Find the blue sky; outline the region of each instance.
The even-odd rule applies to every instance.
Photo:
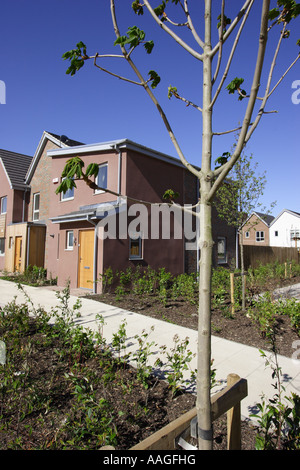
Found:
[[[157,111],[144,91],[139,87],[126,83],[102,73],[89,62],[76,76],[71,77],[65,74],[68,64],[62,60],[62,53],[75,47],[77,42],[82,41],[88,46],[88,53],[117,53],[118,49],[112,45],[115,39],[110,15],[109,0],[88,0],[84,2],[77,0],[4,0],[1,6],[1,57],[0,78],[6,85],[6,104],[0,104],[0,148],[33,155],[44,130],[65,135],[85,143],[91,143],[126,138],[176,157],[176,153]],[[130,7],[132,0],[117,0],[119,27],[124,34],[129,26],[137,25],[147,33],[146,39],[155,39],[154,52],[149,56],[141,50],[133,58],[144,73],[154,68],[161,77],[161,83],[155,92],[167,115],[187,160],[200,167],[201,149],[201,113],[174,99],[168,101],[167,90],[169,85],[177,86],[179,93],[201,106],[202,64],[189,56],[159,29],[146,14],[142,17],[135,16]],[[299,193],[299,154],[300,106],[292,103],[292,83],[300,78],[300,59],[273,95],[267,108],[279,112],[265,115],[247,147],[247,151],[259,163],[258,172],[267,174],[267,185],[262,202],[267,205],[276,200],[275,215],[285,208],[300,212]],[[250,47],[259,26],[256,19],[260,6],[259,0],[254,9],[237,53],[233,68],[225,85],[236,76],[245,78],[244,88],[249,90],[252,77],[252,64],[255,59],[256,47]],[[245,103],[224,91],[220,98],[214,114],[214,131],[223,131],[236,127],[242,120]],[[299,49],[295,44],[297,37],[296,32],[285,42],[278,61],[274,83],[295,57]],[[235,138],[232,134],[225,137],[215,137],[213,145],[213,160],[226,151],[230,150]],[[132,76],[131,71],[120,61],[110,59],[102,63],[126,76]],[[227,16],[231,17],[244,1],[230,0]],[[202,2],[190,0],[190,4],[196,8],[194,23],[200,18]],[[269,37],[270,46],[274,45],[273,35]],[[293,30],[299,29],[300,23],[298,19]],[[189,43],[195,43],[187,36]],[[267,60],[271,56],[268,49]],[[214,0],[215,5],[221,2]]]

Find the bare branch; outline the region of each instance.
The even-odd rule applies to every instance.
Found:
[[[169,28],[167,26],[163,21],[161,21],[155,13],[150,4],[148,0],[144,0],[144,3],[149,12],[158,25],[167,33],[181,46],[194,57],[199,60],[202,61],[203,59],[203,55],[198,53]]]
[[[189,11],[188,4],[188,0],[185,0],[184,3],[185,14],[186,14],[188,22],[189,27],[192,33],[195,40],[203,50],[204,47],[204,43],[203,42],[197,33],[195,28],[194,27]]]
[[[239,22],[240,20],[245,14],[248,8],[252,6],[254,0],[246,0],[245,4],[243,6],[236,17],[231,24],[225,33],[223,37],[223,43],[226,41]],[[211,54],[213,56],[217,53],[220,46],[220,42],[218,42],[218,44],[212,49]]]
[[[143,86],[143,83],[137,82],[133,80],[126,78],[118,74],[112,72],[98,65],[96,62],[98,56],[96,53],[94,60],[94,66],[98,68],[102,71],[119,79],[125,81],[139,86]],[[123,59],[123,56],[119,56],[122,57]]]
[[[169,122],[163,110],[152,91],[148,85],[147,81],[145,80],[132,60],[127,54],[124,46],[120,45],[122,51],[128,63],[131,67],[139,79],[142,85],[156,107],[160,115],[167,130],[171,140],[183,165],[193,174],[199,178],[200,172],[196,168],[187,161],[179,145]],[[120,33],[118,28],[115,10],[115,4],[114,0],[110,0],[111,6],[111,11],[112,19],[116,36],[120,38]]]
[[[261,21],[259,40],[259,44],[255,69],[251,89],[250,96],[241,129],[235,149],[229,161],[213,173],[217,178],[212,187],[208,196],[208,201],[211,201],[216,192],[227,175],[239,157],[245,145],[247,135],[256,100],[260,82],[264,60],[267,40],[268,18],[270,0],[264,0],[262,8]]]
[[[241,24],[237,34],[234,41],[229,57],[227,63],[226,67],[223,74],[222,78],[211,103],[211,108],[212,108],[218,97],[220,93],[226,78],[227,78],[228,72],[230,68],[233,57],[237,47],[238,43],[240,37],[245,24],[250,12],[252,6],[254,2],[254,0],[250,0],[248,7],[245,13]]]

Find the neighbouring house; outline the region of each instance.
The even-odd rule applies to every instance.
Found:
[[[163,203],[162,197],[166,190],[171,189],[179,193],[178,203],[182,205],[192,205],[198,202],[198,181],[182,164],[179,160],[126,139],[93,144],[51,149],[47,153],[49,166],[51,170],[49,197],[49,218],[53,224],[48,224],[48,257],[47,268],[52,277],[58,277],[58,284],[63,285],[69,280],[70,286],[93,290],[97,292],[101,292],[101,283],[97,281],[109,266],[115,271],[137,266],[150,266],[154,269],[164,268],[174,274],[196,271],[199,258],[199,250],[195,241],[197,230],[194,216]],[[86,168],[89,163],[98,163],[99,169],[95,182],[103,189],[95,190],[88,187],[83,180],[76,181],[77,188],[57,195],[56,189],[61,180],[61,175],[67,160],[74,156],[79,156],[84,162]],[[235,255],[235,231],[219,220],[214,209],[214,265],[227,264]]]
[[[243,243],[243,245],[269,246],[269,231],[270,225],[274,219],[274,216],[268,214],[264,214],[259,212],[253,212],[246,220],[243,225],[241,230],[240,239],[240,244]]]
[[[49,208],[51,165],[47,153],[48,149],[66,147],[80,143],[71,140],[64,136],[60,136],[48,132],[44,132],[33,157],[18,155],[7,152],[11,157],[2,157],[14,190],[14,208],[10,207],[12,199],[8,197],[6,231],[5,258],[2,268],[10,272],[17,271],[23,272],[28,265],[47,268],[47,247],[48,235],[47,226],[49,222]],[[2,176],[0,174],[1,191],[8,191],[3,189]]]
[[[0,150],[0,270],[6,270],[10,271],[21,270],[24,264],[24,256],[23,258],[24,245],[22,245],[22,238],[18,237],[18,233],[13,234],[12,226],[18,226],[24,222],[27,218],[27,210],[30,188],[25,182],[25,176],[32,159],[30,156],[5,150]]]
[[[286,209],[283,209],[278,215],[272,222],[270,225],[270,246],[277,247],[300,247],[300,213]]]

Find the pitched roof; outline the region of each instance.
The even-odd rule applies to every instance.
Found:
[[[274,216],[268,214],[264,214],[256,211],[254,213],[258,216],[269,226],[271,223],[275,218]]]
[[[26,155],[17,153],[10,151],[0,149],[0,158],[2,162],[5,171],[10,184],[11,188],[18,189],[22,189],[26,188],[25,177],[33,157]]]
[[[70,139],[64,135],[60,135],[52,133],[53,132],[44,131],[41,138],[36,151],[32,159],[31,165],[29,167],[26,176],[26,182],[29,186],[30,184],[36,168],[41,156],[46,144],[47,140],[51,141],[59,148],[66,148],[83,145],[85,145],[77,141]]]
[[[300,213],[287,209],[283,209],[274,219],[271,224],[272,226],[282,215],[282,214],[286,212],[297,217],[300,217]]]

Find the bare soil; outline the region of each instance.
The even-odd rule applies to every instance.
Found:
[[[70,355],[62,359],[58,352],[64,348],[58,338],[50,344],[33,323],[29,331],[22,338],[22,349],[30,343],[30,354],[27,358],[26,367],[30,372],[30,383],[14,405],[4,393],[0,409],[0,450],[14,449],[29,450],[67,450],[82,449],[95,450],[108,443],[107,438],[96,434],[83,433],[80,445],[76,444],[72,436],[85,426],[86,412],[78,405],[72,384],[65,375],[75,371]],[[112,419],[111,430],[116,433],[115,450],[126,450],[175,419],[195,406],[195,396],[188,393],[179,393],[173,396],[166,382],[156,379],[151,380],[146,390],[138,380],[134,368],[114,363],[109,365],[103,355],[103,351],[99,350],[96,357],[88,358],[82,357],[76,369],[76,377],[91,378],[96,400],[105,399]],[[93,299],[120,306],[125,309],[190,328],[197,329],[197,307],[181,301],[171,302],[164,306],[152,296],[142,297],[127,295],[119,301],[113,293],[99,296],[93,296]],[[212,316],[212,334],[259,348],[268,349],[269,345],[260,333],[259,329],[244,313],[237,311],[233,317],[225,315],[221,309],[214,309]],[[286,356],[291,356],[291,345],[294,339],[300,339],[285,316],[278,317],[276,335],[280,353]],[[226,415],[214,423],[214,450],[225,450],[227,441]],[[257,432],[249,422],[242,422],[242,450],[251,450],[255,449],[255,437]],[[38,407],[26,405],[26,390],[32,392],[33,384],[39,391],[39,395],[47,398],[45,404],[40,403]],[[268,285],[271,290],[284,284],[300,282],[300,277],[274,285]],[[75,427],[72,431],[65,425],[67,421],[73,422]],[[22,370],[22,364],[15,363],[15,370]],[[3,372],[0,365],[0,384]],[[0,337],[4,334],[0,326]],[[20,420],[21,408],[24,412]]]

